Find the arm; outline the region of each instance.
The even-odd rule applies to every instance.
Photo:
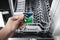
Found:
[[[24,17],[24,16],[25,15],[21,14],[18,16],[14,16],[9,18],[7,22],[7,23],[4,28],[0,30],[0,38],[1,40],[5,40],[5,39],[10,37],[10,35],[14,33],[17,28],[22,26],[24,24],[22,23],[21,23]]]

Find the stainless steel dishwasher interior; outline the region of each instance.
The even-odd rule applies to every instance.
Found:
[[[16,8],[13,8],[14,6],[13,6],[14,4],[13,5],[12,4],[10,4],[10,9],[11,9],[11,12],[12,14],[16,12],[25,12],[25,13],[28,13],[29,12],[32,13],[32,19],[33,20],[32,23],[27,23],[27,26],[21,29],[21,28],[17,30],[16,30],[17,33],[19,33],[20,36],[22,34],[24,35],[24,32],[26,34],[27,32],[28,34],[37,34],[37,33],[40,34],[40,33],[42,34],[43,33],[45,35],[45,33],[48,33],[50,31],[50,27],[52,27],[51,23],[52,24],[52,22],[53,21],[49,12],[50,12],[51,4],[52,2],[50,2],[49,0],[22,0],[20,1],[20,0],[17,0],[17,5],[16,5]],[[13,9],[15,9],[13,10]],[[16,10],[14,11],[14,10]],[[20,34],[20,33],[22,33]]]
[[[17,8],[16,12],[20,12],[18,11],[23,12],[25,11],[26,12],[33,12],[32,15],[33,19],[32,17],[33,23],[29,24],[28,25],[28,26],[32,25],[35,26],[33,25],[38,26],[40,26],[36,29],[41,28],[35,32],[45,31],[43,32],[49,31],[49,29],[51,25],[51,15],[49,13],[50,9],[50,5],[49,0],[30,0],[20,1],[18,0],[17,6],[16,10]],[[28,30],[32,30],[31,29],[27,29],[27,27],[22,30],[24,32],[25,31],[26,32]],[[18,6],[21,6],[19,5],[25,5],[25,8],[24,9]],[[33,31],[31,32],[34,32],[34,30],[32,26]],[[24,3],[25,3],[26,4],[24,4]],[[24,6],[22,6],[22,7],[23,7]],[[24,11],[22,11],[22,10],[23,10]],[[41,30],[40,31],[40,29],[41,29]],[[29,32],[30,31],[28,31],[28,32]],[[26,30],[25,30],[25,29],[26,29]]]

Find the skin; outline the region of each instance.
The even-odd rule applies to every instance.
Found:
[[[23,21],[22,21],[24,17],[23,13],[17,16],[13,16],[9,18],[4,28],[0,30],[0,40],[4,40],[10,37],[16,30],[17,29],[23,26],[24,25]]]

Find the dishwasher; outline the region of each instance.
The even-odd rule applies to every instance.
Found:
[[[6,7],[2,7],[5,6],[5,5],[2,5],[0,6],[0,10],[2,13],[4,17],[3,18],[5,22],[5,25],[8,19],[11,16],[19,15],[19,12],[23,12],[24,15],[25,16],[23,21],[26,25],[24,28],[20,28],[16,30],[13,36],[14,38],[25,38],[26,37],[26,38],[52,38],[52,31],[51,31],[51,27],[54,27],[52,26],[53,22],[52,22],[53,20],[52,20],[52,17],[51,17],[52,15],[50,15],[50,8],[51,8],[51,5],[53,0],[8,0],[6,1]],[[2,0],[0,1],[0,4],[3,4],[3,1]],[[7,13],[5,14],[5,13]],[[2,2],[1,1],[2,1]],[[5,1],[4,1],[5,2]],[[5,12],[6,11],[6,12]]]
[[[11,13],[13,16],[18,15],[20,15],[17,13],[22,12],[23,12],[24,16],[25,16],[23,21],[25,21],[23,22],[27,25],[23,28],[20,28],[16,30],[16,34],[17,32],[18,34],[19,35],[15,34],[15,35],[19,37],[37,37],[35,38],[39,37],[37,38],[42,37],[51,37],[52,35],[51,31],[50,33],[50,28],[52,25],[52,19],[50,13],[49,14],[52,2],[51,0],[50,1],[48,0],[16,0],[15,4],[13,1],[14,0],[9,0],[9,4],[11,12]]]

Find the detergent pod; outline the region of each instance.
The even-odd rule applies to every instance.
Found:
[[[32,23],[33,21],[33,17],[32,12],[25,12],[24,15],[25,16],[24,21],[26,23]]]

